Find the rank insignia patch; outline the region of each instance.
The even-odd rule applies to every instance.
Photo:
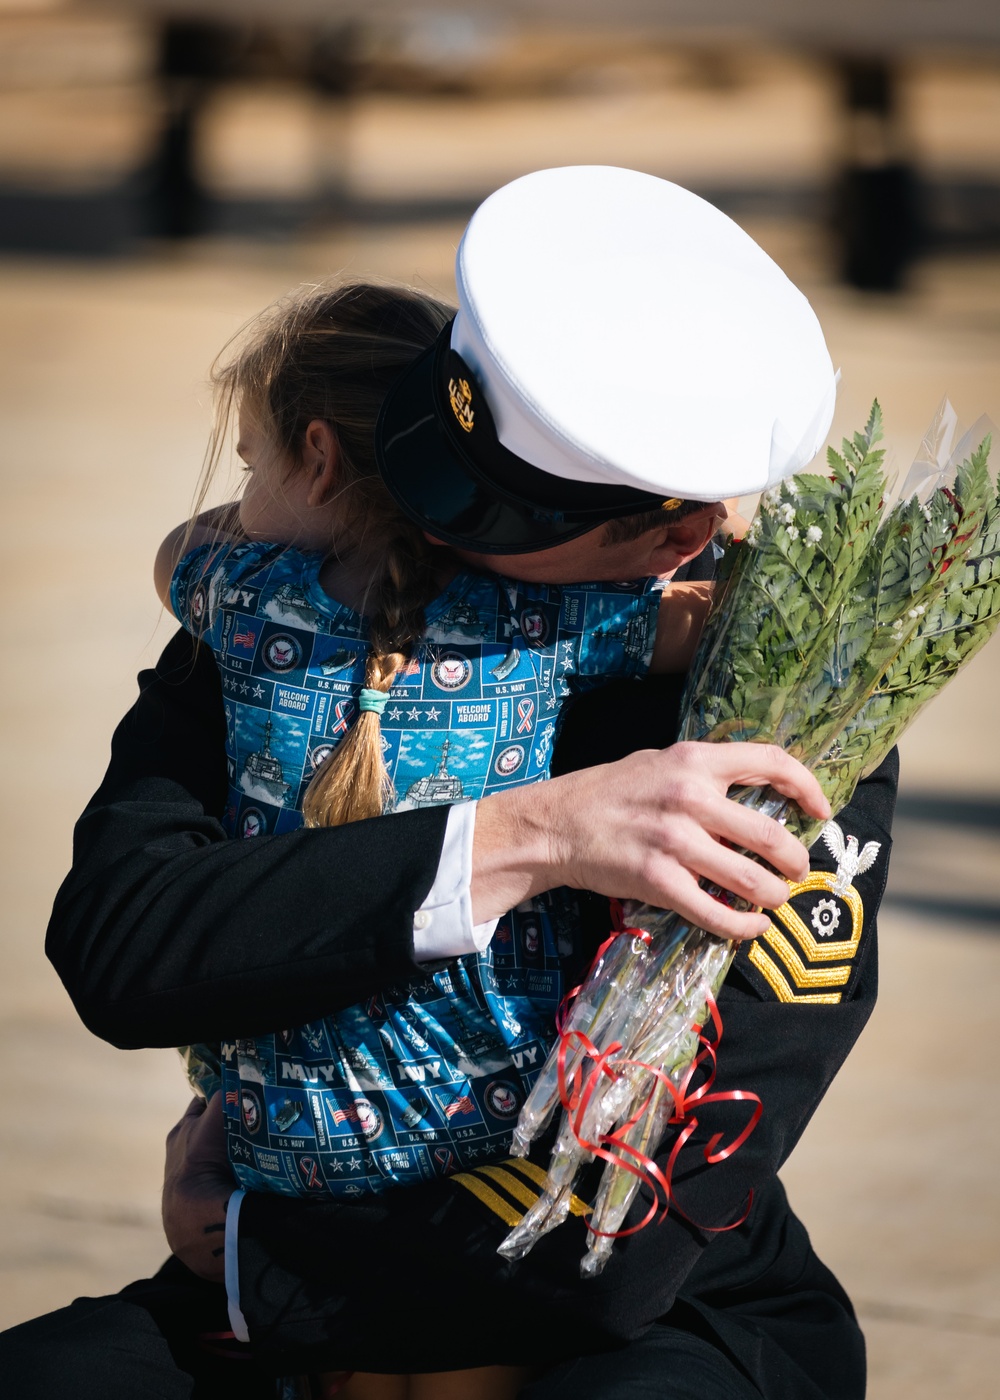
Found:
[[[852,975],[854,958],[860,943],[864,917],[862,899],[853,885],[841,893],[835,891],[837,876],[830,872],[812,872],[803,883],[791,886],[791,899],[772,913],[772,926],[749,947],[747,959],[779,1001],[830,1004],[840,1002]]]
[[[836,821],[827,822],[820,837],[837,866],[835,871],[812,871],[803,883],[790,885],[790,900],[772,913],[771,927],[747,948],[743,967],[750,966],[778,1001],[814,1004],[838,1004],[848,992],[862,935],[865,915],[863,901],[853,881],[873,867],[883,845],[872,840],[861,847],[855,835],[846,835]]]

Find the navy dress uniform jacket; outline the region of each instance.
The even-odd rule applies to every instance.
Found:
[[[684,1211],[619,1242],[603,1275],[586,1283],[577,1277],[586,1226],[575,1216],[515,1265],[500,1260],[495,1249],[539,1189],[521,1171],[471,1172],[357,1205],[250,1194],[240,1217],[240,1297],[256,1355],[273,1371],[333,1368],[406,1372],[512,1362],[539,1364],[626,1345],[655,1325],[675,1327],[711,1343],[769,1400],[843,1400],[864,1395],[864,1345],[846,1294],[814,1254],[776,1176],[871,1013],[877,991],[876,914],[886,875],[897,772],[895,754],[859,790],[838,821],[861,844],[880,842],[879,856],[844,898],[834,893],[836,862],[821,843],[814,848],[811,880],[775,918],[770,934],[741,950],[718,999],[724,1027],[715,1088],[753,1090],[765,1104],[759,1127],[732,1158],[708,1168],[698,1147],[714,1133],[739,1131],[743,1109],[731,1104],[706,1108],[679,1162],[674,1184]],[[219,824],[226,784],[219,681],[211,657],[181,632],[168,646],[156,671],[142,676],[140,700],[116,731],[108,774],[77,826],[72,869],[57,897],[46,947],[84,1022],[119,1047],[170,1045],[304,1022],[412,975],[412,916],[433,882],[444,833],[446,810],[427,809],[331,830],[228,843]],[[612,685],[578,700],[566,718],[555,772],[671,741],[681,690],[675,677]],[[588,913],[595,945],[607,927],[607,903],[592,896]],[[754,1201],[743,1223],[724,1234],[709,1230],[742,1217],[752,1189]],[[599,1172],[594,1169],[577,1194],[591,1200]],[[628,689],[628,725],[621,724],[622,684]],[[818,925],[809,916],[818,904],[828,906]]]

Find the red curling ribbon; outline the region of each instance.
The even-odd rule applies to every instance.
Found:
[[[609,1134],[600,1142],[591,1142],[582,1133],[583,1120],[595,1090],[603,1074],[616,1079],[624,1068],[636,1062],[620,1061],[611,1066],[610,1059],[622,1046],[616,1041],[602,1053],[581,1030],[561,1034],[558,1055],[558,1083],[561,1103],[567,1113],[573,1134],[581,1146],[596,1157],[614,1164],[639,1178],[640,1182],[653,1185],[654,1197],[650,1210],[641,1225],[620,1233],[630,1234],[649,1223],[659,1208],[657,1186],[669,1200],[670,1192],[669,1183],[656,1163],[619,1138],[640,1119],[651,1099],[653,1090],[632,1119],[614,1134]],[[591,1059],[595,1065],[583,1082],[583,1065],[576,1065],[568,1081],[566,1074],[566,1057],[570,1044],[575,1038],[583,1048],[585,1059]],[[654,1075],[663,1080],[677,1102],[676,1090],[661,1071],[653,1070]],[[621,1151],[637,1158],[635,1163],[622,1158]],[[604,1144],[611,1144],[620,1150],[614,1151]],[[588,1223],[587,1228],[597,1233]]]
[[[612,938],[623,934],[636,937],[648,947],[652,942],[652,935],[646,930],[626,925],[624,919],[623,903],[617,899],[610,899],[609,904],[612,920]]]
[[[705,1233],[722,1233],[736,1228],[747,1219],[755,1194],[750,1190],[745,1210],[735,1222],[719,1227],[700,1225],[679,1205],[672,1183],[679,1155],[699,1125],[691,1109],[699,1104],[742,1100],[756,1104],[750,1120],[728,1146],[718,1149],[724,1134],[716,1132],[702,1151],[707,1165],[714,1165],[729,1158],[744,1144],[758,1124],[764,1107],[758,1095],[745,1090],[711,1092],[717,1073],[717,1050],[724,1028],[715,998],[709,993],[706,1001],[715,1036],[714,1042],[703,1033],[701,1024],[692,1026],[701,1047],[676,1087],[664,1071],[642,1061],[612,1059],[623,1046],[616,1041],[602,1051],[581,1030],[561,1030],[557,1061],[559,1097],[575,1139],[585,1151],[630,1173],[651,1190],[653,1199],[644,1218],[636,1225],[620,1231],[598,1231],[587,1221],[585,1226],[592,1234],[616,1239],[637,1233],[651,1223],[659,1211],[661,1223],[672,1206],[678,1215]],[[642,1068],[655,1078],[647,1098],[628,1121],[596,1142],[588,1141],[582,1130],[587,1110],[603,1075],[615,1080],[628,1067]],[[674,1110],[668,1124],[680,1129],[664,1168],[624,1139],[647,1111],[658,1083],[663,1085],[673,1100]],[[612,906],[615,930],[598,951],[593,966],[600,960],[615,937],[622,933],[642,934],[624,925],[620,903]],[[567,1077],[566,1059],[573,1042],[583,1049],[583,1059]],[[688,1092],[694,1076],[707,1065],[707,1074],[697,1088]],[[591,1060],[592,1068],[585,1073],[584,1065]],[[565,1000],[576,995],[578,987]]]

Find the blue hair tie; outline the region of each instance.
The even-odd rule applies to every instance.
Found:
[[[385,709],[389,697],[387,693],[376,689],[364,687],[360,690],[359,707],[360,712],[370,711],[381,717]]]

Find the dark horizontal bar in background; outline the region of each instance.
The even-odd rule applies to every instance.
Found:
[[[89,256],[108,256],[128,252],[142,235],[144,215],[141,203],[129,186],[123,185],[108,190],[79,193],[47,193],[0,188],[0,249],[45,254],[75,254]]]
[[[1000,903],[993,901],[970,900],[958,895],[933,896],[894,889],[891,880],[883,897],[883,907],[894,910],[908,910],[925,919],[938,919],[947,924],[961,923],[983,926],[982,931],[993,934],[1000,933]]]
[[[952,826],[966,826],[989,832],[1000,830],[1000,798],[968,794],[947,794],[928,792],[900,793],[897,800],[896,819]]]
[[[0,249],[25,252],[111,256],[136,250],[150,224],[141,180],[133,177],[115,186],[91,192],[44,192],[0,185]],[[346,197],[335,206],[312,199],[261,198],[206,199],[206,233],[273,241],[339,223],[382,225],[466,220],[489,189],[476,193],[383,200]],[[1000,181],[922,181],[921,188],[924,250],[964,248],[1000,249]],[[761,216],[823,221],[828,211],[829,193],[818,184],[694,186],[696,191],[738,220]]]
[[[773,37],[804,49],[824,51],[843,46],[897,52],[929,44],[979,48],[1000,45],[1000,12],[992,0],[840,0],[835,4],[827,0],[618,0],[609,6],[608,0],[466,0],[452,9],[483,18],[576,29],[585,24],[617,30],[631,26],[646,32],[683,37],[739,40],[749,33]],[[281,18],[286,25],[378,20],[392,22],[418,8],[411,0],[281,0]],[[275,0],[123,0],[135,14],[227,22],[274,21]]]

